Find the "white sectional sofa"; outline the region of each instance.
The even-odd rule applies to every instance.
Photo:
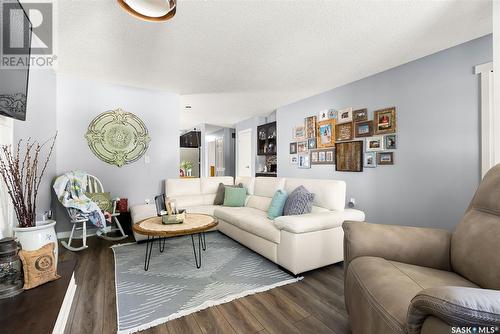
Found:
[[[205,213],[215,216],[219,222],[217,229],[221,232],[293,273],[297,274],[320,267],[343,261],[343,236],[342,223],[347,220],[356,221],[364,221],[364,213],[358,210],[345,208],[346,182],[334,180],[256,177],[238,177],[234,180],[230,177],[212,177],[197,179],[167,179],[165,183],[166,195],[176,200],[178,208],[184,208],[189,212]],[[267,211],[276,189],[284,189],[288,194],[301,185],[315,194],[314,205],[311,213],[297,216],[284,216],[271,220],[267,218]],[[248,193],[245,207],[228,207],[212,205],[220,182],[229,185],[243,183]],[[131,208],[132,222],[136,223],[146,218],[157,215],[154,205],[140,205]],[[144,236],[134,234],[137,241],[144,240]]]

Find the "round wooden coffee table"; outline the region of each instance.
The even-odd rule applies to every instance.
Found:
[[[162,217],[151,217],[133,225],[133,230],[139,234],[146,235],[148,238],[146,242],[146,250],[144,266],[146,272],[149,268],[150,259],[155,240],[159,241],[159,252],[163,253],[165,246],[165,241],[167,237],[186,235],[190,235],[191,237],[195,260],[196,267],[199,269],[201,266],[202,250],[206,251],[206,242],[204,232],[216,226],[218,222],[214,217],[209,215],[196,213],[187,213],[184,222],[179,224],[162,224]],[[194,238],[194,235],[198,235],[198,255],[197,255]]]

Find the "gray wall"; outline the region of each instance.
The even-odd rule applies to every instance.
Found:
[[[277,109],[278,139],[278,175],[284,177],[324,178],[345,180],[347,184],[347,201],[352,197],[356,199],[358,208],[366,212],[368,222],[374,223],[440,227],[450,229],[458,223],[480,180],[479,85],[479,78],[473,74],[473,66],[492,60],[492,37],[489,35],[332,90]],[[339,109],[347,106],[368,108],[370,117],[373,118],[373,110],[390,106],[397,106],[397,122],[398,148],[395,152],[395,165],[366,169],[361,173],[334,172],[334,166],[314,166],[310,169],[300,169],[289,164],[289,146],[293,126],[303,121],[304,117],[317,114],[322,109],[333,107]]]
[[[179,141],[180,115],[179,96],[175,94],[100,83],[64,75],[58,75],[57,82],[57,128],[59,132],[57,151],[57,170],[59,174],[72,170],[78,169],[86,171],[98,177],[102,182],[106,191],[110,191],[112,196],[125,197],[129,199],[129,206],[143,203],[146,198],[153,201],[155,195],[163,192],[163,181],[169,177],[178,177],[180,152]],[[145,164],[144,157],[134,163],[119,167],[108,164],[97,158],[90,150],[84,137],[88,126],[92,119],[104,111],[117,109],[118,107],[135,114],[144,121],[150,133],[151,141],[146,155],[150,156],[150,164]],[[57,216],[58,222],[57,231],[69,230],[70,226],[67,220],[67,214],[61,214],[58,209]]]

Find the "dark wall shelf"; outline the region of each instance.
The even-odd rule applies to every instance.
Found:
[[[277,139],[277,133],[276,122],[272,122],[270,123],[264,124],[257,127],[257,155],[261,156],[272,155],[276,155]]]

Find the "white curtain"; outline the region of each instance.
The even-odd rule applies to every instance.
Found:
[[[11,203],[10,198],[8,194],[3,180],[0,180],[0,239],[6,237],[12,236],[13,218],[13,209]],[[0,115],[0,145],[12,144],[13,140],[13,123],[12,119]]]

